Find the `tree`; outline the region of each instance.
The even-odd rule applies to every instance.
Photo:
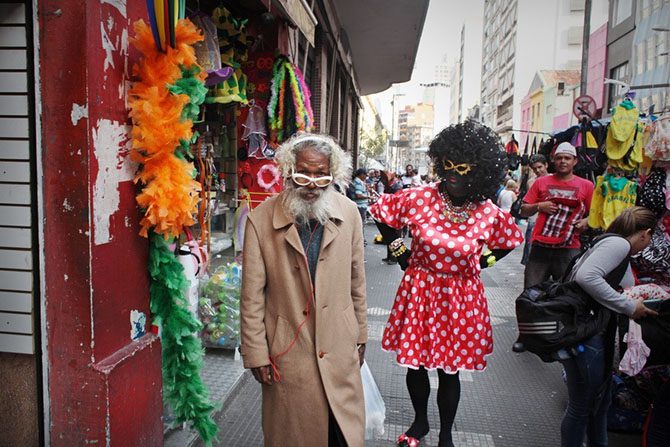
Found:
[[[371,132],[360,131],[360,146],[359,159],[364,162],[370,159],[376,159],[383,154],[388,142],[388,136],[386,130],[380,126],[378,126]]]

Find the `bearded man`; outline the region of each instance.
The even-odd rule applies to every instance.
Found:
[[[364,405],[360,371],[367,339],[366,292],[361,218],[355,204],[334,189],[336,184],[344,186],[350,178],[351,164],[348,155],[328,136],[302,133],[283,144],[275,154],[284,178],[284,192],[260,204],[249,216],[246,227],[243,251],[243,278],[241,300],[242,353],[244,364],[262,386],[262,420],[265,446],[363,446],[365,425]]]

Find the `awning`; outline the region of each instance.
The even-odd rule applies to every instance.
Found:
[[[429,0],[338,0],[333,3],[351,49],[353,65],[361,95],[367,95],[385,90],[394,83],[405,82],[410,79],[428,7]]]

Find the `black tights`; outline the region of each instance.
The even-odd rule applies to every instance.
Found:
[[[448,374],[438,368],[439,387],[438,385],[437,401],[440,417],[440,446],[445,447],[453,446],[451,431],[457,410],[460,397],[460,383],[459,374]],[[427,410],[430,391],[430,384],[427,370],[423,367],[417,370],[407,368],[406,383],[415,413],[415,419],[406,434],[417,439],[427,435],[429,428]]]

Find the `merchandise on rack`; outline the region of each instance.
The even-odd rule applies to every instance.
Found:
[[[240,328],[239,324],[240,308],[241,266],[235,262],[218,267],[210,276],[201,279],[201,292],[199,302],[199,318],[203,325],[202,334],[203,343],[209,347],[236,349],[240,344]]]

